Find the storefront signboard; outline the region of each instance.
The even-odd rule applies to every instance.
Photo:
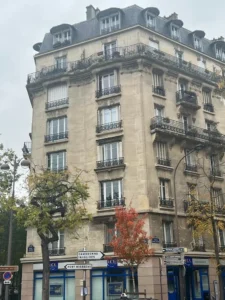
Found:
[[[165,256],[164,259],[164,264],[167,265],[184,265],[184,261],[183,257],[180,256],[182,255],[176,255],[172,256]]]
[[[86,270],[90,269],[88,270],[92,269],[92,265],[87,264],[79,265],[71,264],[67,264],[66,266],[65,264],[65,269],[70,270],[75,270],[77,269],[82,270]]]
[[[111,295],[121,295],[123,292],[123,282],[110,282],[112,283],[108,283],[108,293],[109,297]]]
[[[209,259],[194,258],[192,258],[193,267],[194,266],[208,266],[209,264]]]
[[[107,267],[110,268],[117,268],[118,266],[117,259],[109,259],[111,260],[107,260]]]
[[[58,270],[58,262],[50,262],[50,271],[53,271],[51,272],[56,271]]]
[[[185,257],[185,266],[188,267],[192,267],[193,265],[192,257]]]

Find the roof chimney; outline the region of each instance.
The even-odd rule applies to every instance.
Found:
[[[93,6],[94,5],[90,5],[86,7],[86,20],[90,20],[96,17],[96,15],[99,11],[98,7],[96,10]]]
[[[177,20],[178,18],[178,14],[174,12],[174,13],[167,17],[164,17],[170,21],[171,20]]]

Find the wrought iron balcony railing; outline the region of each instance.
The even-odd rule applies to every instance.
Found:
[[[48,102],[45,104],[46,108],[46,110],[48,110],[52,108],[57,108],[61,106],[64,106],[69,104],[69,98],[65,98],[63,99],[57,100]]]
[[[161,132],[168,133],[184,138],[184,137],[193,139],[199,142],[204,142],[206,141],[214,144],[225,145],[225,135],[222,134],[217,131],[210,131],[194,126],[190,125],[185,127],[185,125],[181,122],[176,121],[168,118],[165,118],[158,116],[151,118],[151,123],[150,128],[152,133],[155,133],[157,131]]]
[[[127,58],[134,57],[138,58],[139,57],[147,59],[165,65],[191,75],[195,76],[211,81],[219,81],[220,77],[214,72],[212,72],[184,60],[180,59],[165,52],[160,51],[143,43],[138,43],[140,44],[136,44],[124,47],[118,47],[113,50],[118,54],[111,56],[111,60],[123,60]],[[27,84],[35,83],[47,77],[51,77],[59,74],[63,74],[67,72],[72,72],[77,71],[84,70],[88,68],[93,65],[97,65],[107,60],[108,62],[109,57],[103,55],[99,57],[98,52],[85,59],[77,60],[79,61],[69,62],[61,66],[57,65],[46,67],[39,71],[28,75]]]
[[[30,155],[31,153],[31,142],[24,142],[23,149],[22,147],[23,155]]]
[[[115,86],[113,86],[108,88],[102,89],[96,91],[96,98],[100,98],[100,97],[116,93],[120,93],[121,91],[121,86],[119,85]]]
[[[193,245],[192,250],[193,251],[205,252],[206,251],[205,244],[203,244],[201,245],[196,243],[196,244]]]
[[[177,246],[177,242],[173,241],[167,242],[168,241],[163,241],[163,248],[164,248],[176,247]]]
[[[185,166],[185,171],[188,171],[197,173],[198,170],[197,165],[191,164],[193,165],[189,164],[186,163]]]
[[[108,244],[103,244],[103,252],[106,253],[110,252],[114,252],[113,247]]]
[[[106,131],[115,129],[122,128],[122,120],[116,122],[114,122],[103,124],[97,125],[96,128],[96,132],[99,133],[103,131]]]
[[[193,212],[198,211],[196,210],[203,209],[204,211],[208,211],[210,207],[210,203],[206,201],[200,201],[193,196],[192,195],[188,195],[188,196],[190,200],[186,200],[182,201],[184,202],[184,212],[186,213],[190,207],[192,208]]]
[[[172,201],[169,197],[168,199],[166,198],[160,198],[160,206],[163,207],[169,208],[173,208],[174,206],[173,199]]]
[[[113,159],[101,161],[97,161],[97,169],[112,167],[120,166],[124,165],[124,158],[122,157],[114,159]]]
[[[213,104],[209,103],[204,103],[204,110],[211,112],[214,112],[214,108]]]
[[[171,163],[170,159],[157,157],[157,164],[159,165],[166,166],[170,166],[171,164]]]
[[[196,93],[189,91],[188,91],[181,90],[176,92],[176,103],[178,104],[182,103],[186,103],[197,106],[198,105],[197,101],[197,97]]]
[[[165,90],[163,86],[153,86],[152,89],[153,89],[153,93],[163,96],[165,96]]]
[[[56,134],[46,135],[45,136],[45,143],[53,142],[56,141],[64,139],[68,139],[68,131],[64,131],[66,132],[61,132]]]
[[[49,255],[52,256],[56,256],[65,255],[65,247],[61,248],[59,248],[49,249]]]
[[[117,25],[110,26],[106,28],[101,28],[101,34],[106,34],[111,32],[116,31],[120,29],[120,24],[115,24]]]
[[[124,206],[125,204],[125,198],[123,197],[124,198],[113,199],[101,200],[97,203],[97,207],[98,209],[107,208],[119,206]]]
[[[216,176],[214,177],[222,177],[222,173],[220,169],[218,168],[214,168],[210,170],[210,176],[212,177]]]

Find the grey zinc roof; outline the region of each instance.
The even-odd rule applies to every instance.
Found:
[[[88,20],[72,25],[74,29],[72,44],[76,44],[85,41],[101,36],[100,33],[100,22],[95,17],[94,19]],[[142,11],[144,9],[136,5],[133,5],[126,8],[122,9],[123,13],[122,18],[121,29],[129,28],[136,25],[140,25],[145,26],[145,22],[144,17]],[[155,31],[165,36],[169,36],[169,30],[167,24],[168,20],[159,16],[156,19],[156,27]],[[51,33],[46,33],[42,44],[39,53],[44,53],[53,50],[53,37]],[[193,47],[193,42],[190,33],[192,32],[182,27],[180,30],[181,43]],[[212,41],[204,38],[202,39],[203,51],[204,53],[210,56],[214,56],[212,47],[211,46]]]

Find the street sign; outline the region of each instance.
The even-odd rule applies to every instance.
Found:
[[[187,248],[181,247],[176,247],[172,248],[163,248],[163,252],[174,253],[182,253],[187,252]]]
[[[3,279],[6,281],[12,280],[11,279],[13,276],[11,272],[5,272],[3,275]]]
[[[7,271],[14,272],[18,272],[19,268],[18,266],[14,265],[9,266],[3,265],[5,266],[0,266],[0,273],[3,272],[9,272]]]
[[[152,239],[152,243],[159,243],[160,242],[159,238],[155,237],[153,238]]]
[[[11,281],[10,280],[6,280],[5,279],[4,284],[7,285],[11,284]]]
[[[172,256],[165,256],[164,259],[164,264],[167,265],[184,265],[184,260],[183,256],[178,255],[174,255]]]
[[[104,254],[100,251],[79,251],[77,254],[78,261],[79,260],[99,260],[103,258],[104,256]]]
[[[89,264],[85,265],[87,264],[82,265],[68,264],[63,267],[68,270],[77,270],[75,269],[80,270],[85,270],[92,269],[92,265],[87,265]]]

